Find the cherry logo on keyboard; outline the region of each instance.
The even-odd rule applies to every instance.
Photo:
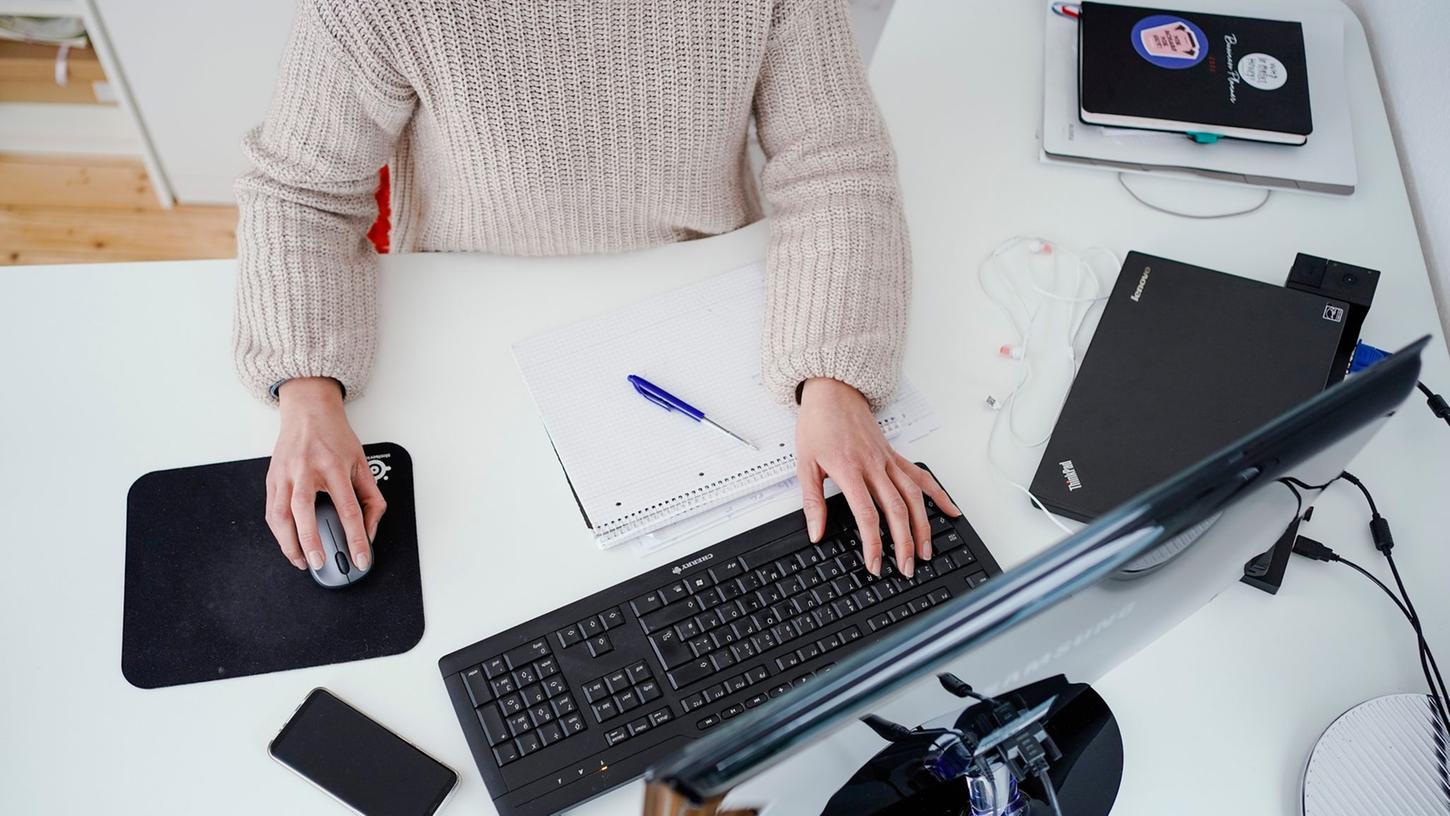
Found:
[[[681,564],[674,567],[672,571],[673,575],[679,575],[685,570],[707,562],[713,558],[713,553],[707,553],[707,554]]]

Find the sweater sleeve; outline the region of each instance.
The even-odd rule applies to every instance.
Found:
[[[387,50],[375,31],[357,19],[358,7],[333,0],[301,0],[266,121],[247,135],[242,145],[254,168],[237,179],[239,271],[233,341],[235,366],[245,385],[262,400],[275,401],[270,386],[282,380],[310,375],[337,378],[349,398],[362,394],[376,344],[376,256],[365,235],[377,213],[374,197],[381,167],[391,158],[401,130],[412,115],[416,96],[382,56]]]
[[[909,246],[896,177],[895,159],[886,130],[867,83],[865,68],[853,36],[845,0],[777,0],[754,101],[758,134],[766,157],[761,186],[773,209],[767,257],[766,313],[762,346],[764,381],[783,401],[794,402],[798,384],[811,377],[830,377],[854,386],[878,409],[890,399],[897,387],[910,295]]]

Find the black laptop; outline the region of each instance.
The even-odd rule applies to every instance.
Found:
[[[1048,510],[1069,518],[1088,522],[1323,390],[1333,379],[1331,369],[1348,310],[1344,302],[1132,251],[1126,259],[1032,483],[1032,493]]]

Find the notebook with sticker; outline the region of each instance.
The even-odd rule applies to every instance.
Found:
[[[1179,11],[1095,2],[1082,2],[1079,26],[1079,116],[1085,124],[1187,133],[1203,141],[1231,138],[1287,145],[1304,145],[1313,130],[1304,33],[1300,22]]]

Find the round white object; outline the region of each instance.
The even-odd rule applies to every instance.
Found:
[[[1239,61],[1236,70],[1241,80],[1251,86],[1260,90],[1268,91],[1277,90],[1287,82],[1287,70],[1282,62],[1274,56],[1259,52],[1255,52],[1243,56]]]
[[[1333,722],[1316,743],[1306,767],[1303,783],[1303,816],[1363,816],[1370,814],[1428,816],[1450,812],[1450,771],[1446,765],[1446,746],[1449,735],[1437,720],[1428,695],[1406,693],[1375,698],[1355,706]]]

